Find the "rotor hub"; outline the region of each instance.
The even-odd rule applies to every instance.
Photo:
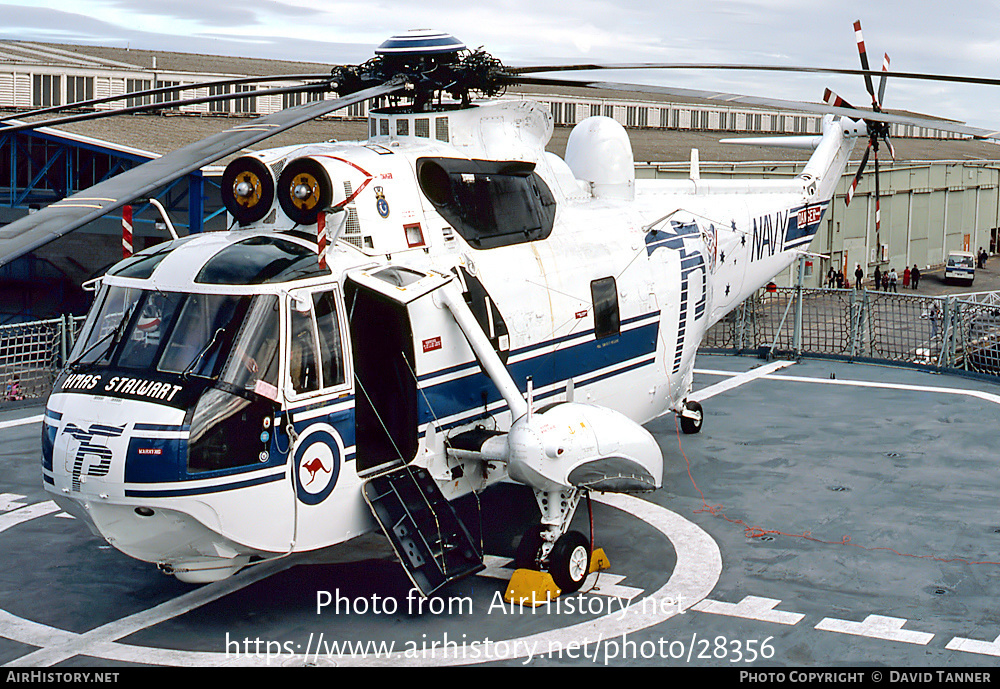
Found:
[[[341,95],[375,84],[382,84],[392,79],[403,79],[407,85],[404,97],[411,99],[413,112],[421,112],[433,109],[433,99],[437,94],[446,93],[468,106],[473,91],[493,98],[504,90],[509,76],[499,61],[481,50],[469,50],[464,43],[448,33],[424,29],[420,29],[393,36],[382,43],[375,51],[375,57],[360,66],[335,68],[330,79],[338,84],[337,90]]]
[[[375,54],[383,56],[387,59],[397,59],[407,61],[416,58],[432,58],[437,61],[451,61],[462,51],[466,50],[466,45],[453,36],[447,33],[425,29],[417,29],[391,37],[385,41],[374,50]]]

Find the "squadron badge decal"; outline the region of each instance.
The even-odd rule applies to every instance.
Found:
[[[376,197],[376,207],[380,216],[383,218],[387,218],[390,213],[388,202],[386,201],[384,192],[382,186],[376,186],[374,190]]]

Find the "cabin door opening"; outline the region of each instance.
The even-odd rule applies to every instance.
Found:
[[[417,387],[415,373],[412,331],[406,306],[349,279],[345,287],[346,308],[352,342],[355,379],[355,415],[357,472],[363,478],[409,463],[415,457],[418,446]]]

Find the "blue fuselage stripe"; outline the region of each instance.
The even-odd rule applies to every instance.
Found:
[[[245,480],[198,487],[159,490],[153,489],[125,489],[125,497],[134,497],[157,498],[191,496],[214,493],[261,485],[285,479],[285,473],[276,473]]]
[[[581,378],[598,371],[647,355],[654,355],[659,326],[657,321],[598,340],[589,340],[554,352],[542,353],[532,358],[517,362],[508,361],[508,370],[521,391],[526,391],[526,380],[530,376],[536,389],[574,379],[582,384]],[[421,424],[471,411],[473,416],[483,411],[485,407],[502,400],[494,383],[473,363],[461,377],[422,388],[419,420]],[[592,382],[609,376],[600,376],[587,382]],[[608,375],[618,374],[619,369]]]

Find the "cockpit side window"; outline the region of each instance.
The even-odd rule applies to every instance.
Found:
[[[142,292],[133,288],[113,286],[104,289],[89,314],[69,360],[75,364],[105,364],[109,361],[122,337]]]
[[[279,321],[278,298],[274,295],[261,295],[256,297],[251,307],[221,376],[221,380],[242,389],[255,391],[272,399],[276,397],[278,378],[278,345]]]

